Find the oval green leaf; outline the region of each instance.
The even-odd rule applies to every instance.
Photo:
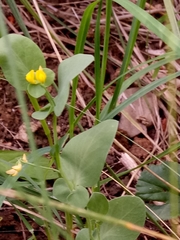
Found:
[[[68,186],[63,178],[60,178],[56,180],[53,186],[53,196],[59,200],[60,201],[64,203],[68,202],[67,201],[67,198],[68,196],[71,192]]]
[[[97,213],[104,214],[106,214],[108,212],[109,206],[108,200],[106,198],[103,194],[98,192],[94,192],[90,198],[90,199],[87,205],[87,209],[88,209]]]
[[[38,70],[40,65],[43,69],[46,65],[45,60],[42,52],[38,46],[30,39],[26,37],[22,36],[18,34],[10,34],[0,38],[0,66],[2,69],[5,77],[8,82],[15,87],[17,86],[17,82],[15,85],[15,81],[18,81],[18,85],[20,90],[26,90],[28,83],[25,78],[26,75],[29,71],[34,70]],[[10,67],[8,60],[8,56],[10,55],[14,61],[14,66],[16,70],[16,75],[17,79],[15,79],[13,73],[10,68]]]
[[[136,197],[128,196],[123,196],[125,197],[121,197],[111,200],[109,203],[109,210],[107,214],[108,215],[115,218],[130,222],[139,226],[143,226],[145,222],[146,212],[146,210],[143,202],[140,198]],[[118,226],[111,224],[107,223],[103,223],[100,227],[100,239],[103,240],[120,240],[118,239],[125,240],[136,240],[139,234],[138,232],[132,231],[130,229],[126,228],[123,226]]]
[[[33,118],[38,120],[42,120],[46,119],[47,116],[53,111],[53,107],[49,104],[46,105],[46,106],[42,108],[38,111],[34,112],[32,115]]]
[[[42,85],[36,84],[28,84],[27,90],[30,95],[35,98],[38,98],[44,95],[46,91],[45,91],[44,87],[40,86]]]
[[[45,87],[49,87],[54,81],[55,77],[55,74],[51,69],[47,68],[43,68],[44,72],[45,72],[47,77],[45,83],[43,84]]]
[[[118,122],[114,120],[107,120],[76,136],[69,141],[64,148],[61,155],[61,166],[64,176],[76,186],[80,185],[86,187],[90,187],[95,185],[99,179],[102,170],[106,160],[107,155],[113,141],[115,134],[117,130]]]
[[[69,93],[70,82],[88,66],[94,59],[95,58],[91,55],[85,54],[77,54],[65,60],[61,63],[60,64],[58,68],[58,83],[59,87],[58,94],[54,99],[56,105],[54,109],[56,116],[60,116],[60,115],[63,110],[68,99]]]
[[[89,231],[89,229],[88,228],[84,228],[80,230],[76,236],[75,240],[90,240]]]
[[[89,198],[89,194],[87,190],[85,190],[87,189],[81,186],[77,186],[76,189],[71,192],[67,198],[67,202],[65,203],[67,203],[74,206],[81,208],[87,207],[85,206],[87,205]]]

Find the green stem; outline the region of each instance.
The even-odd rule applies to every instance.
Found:
[[[86,224],[89,231],[89,237],[91,240],[92,232],[92,228],[93,230],[91,219],[89,218],[86,219]]]
[[[70,126],[69,128],[70,138],[72,138],[74,134],[74,119],[75,113],[74,115],[75,111],[74,108],[76,101],[76,91],[78,83],[78,77],[74,78],[73,82],[72,91],[72,95],[70,108],[69,113],[69,120]]]
[[[45,230],[48,240],[52,240],[52,238],[48,224],[48,222],[47,224],[44,220],[45,228]]]
[[[55,105],[54,101],[51,95],[47,90],[48,89],[44,88],[46,92],[45,91],[45,95],[50,104],[50,105],[54,107]]]
[[[95,82],[96,92],[95,90],[96,96],[96,122],[94,123],[98,124],[98,121],[100,117],[101,102],[102,98],[101,92],[102,94],[102,88],[101,90],[102,85],[100,80],[101,75],[100,58],[100,22],[102,6],[102,1],[100,1],[98,11],[96,22],[95,37],[95,60],[94,64],[95,72]]]
[[[60,158],[59,149],[58,141],[57,128],[57,117],[54,113],[53,118],[53,135],[54,139],[55,153],[54,157],[55,157],[56,166],[58,170],[61,170]]]
[[[59,149],[58,142],[57,127],[57,117],[54,113],[53,116],[53,136],[54,140],[55,152],[54,156],[56,164],[57,169],[60,170],[61,170],[60,159]],[[45,95],[48,100],[50,104],[50,105],[54,107],[55,105],[54,101],[51,95],[47,90],[45,87],[46,92]]]
[[[57,144],[58,139],[57,130],[57,117],[54,113],[53,115],[53,132],[54,144]]]
[[[103,49],[102,62],[101,71],[100,84],[101,89],[100,94],[101,92],[101,99],[102,97],[104,83],[106,72],[107,63],[108,55],[109,40],[110,36],[110,26],[112,11],[112,0],[106,0],[106,24],[105,31],[104,44]]]
[[[20,0],[21,2],[26,8],[36,21],[41,25],[41,23],[40,19],[38,15],[35,11],[32,6],[28,0]]]
[[[91,18],[93,13],[94,9],[99,2],[101,0],[97,0],[90,4],[88,6],[84,12],[81,22],[76,41],[75,54],[82,53],[84,52],[84,47],[86,40],[86,38],[90,25]],[[69,122],[70,126],[69,128],[70,138],[72,138],[74,133],[74,123],[75,111],[76,95],[76,91],[78,83],[78,77],[77,77],[73,79],[72,91],[71,106],[69,110]]]
[[[58,87],[54,81],[52,84],[56,90],[58,94],[59,89],[58,88]]]
[[[112,177],[122,185],[124,186],[124,184],[119,178],[117,175],[107,163],[106,162],[106,167],[110,173]],[[128,193],[126,190],[126,188],[123,189]]]
[[[71,214],[67,212],[65,212],[66,223],[67,235],[67,240],[72,240],[72,236],[71,232],[73,223],[72,218],[72,214]]]
[[[46,135],[50,146],[54,145],[53,144],[53,140],[52,139],[50,130],[46,122],[46,120],[40,120],[42,126],[45,134]],[[37,99],[33,97],[27,92],[29,98],[35,110],[35,111],[39,111],[40,109],[39,103],[38,103]]]
[[[48,167],[36,165],[32,163],[28,162],[24,163],[29,165],[37,168],[37,167],[48,170],[51,170],[58,173],[59,174],[60,174],[59,170],[56,170],[58,169]]]

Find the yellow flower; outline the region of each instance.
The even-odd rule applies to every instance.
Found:
[[[21,162],[18,162],[18,164],[13,166],[12,167],[11,169],[6,171],[6,173],[12,176],[16,176],[21,170],[22,169],[22,165]]]
[[[32,70],[27,74],[26,75],[26,80],[31,83],[34,84],[36,84],[35,77],[35,75],[34,70]]]
[[[40,65],[39,70],[37,70],[35,74],[37,81],[41,82],[39,83],[44,83],[46,79],[46,74],[43,70],[41,66]]]
[[[26,74],[26,79],[29,83],[34,84],[40,84],[45,82],[46,78],[47,77],[45,72],[43,70],[41,66],[40,66],[38,70],[36,72],[33,70],[32,70]]]
[[[16,171],[20,172],[22,168],[22,164],[20,162],[16,165],[11,167],[13,168],[12,169],[16,170]]]
[[[26,155],[27,154],[23,154],[23,156],[21,160],[22,162],[27,163],[28,161]]]
[[[12,176],[16,176],[18,173],[19,172],[13,169],[9,169],[11,170],[6,171],[6,174],[8,174]]]

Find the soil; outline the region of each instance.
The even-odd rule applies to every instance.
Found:
[[[0,210],[0,239],[3,240],[12,239],[14,240],[27,239],[31,237],[31,234],[24,225],[20,219],[16,211],[11,207],[9,207],[3,206]],[[34,235],[35,235],[37,240],[47,240],[46,234],[45,234],[44,230],[31,220],[26,217],[28,216],[25,216],[34,230]]]
[[[21,117],[21,110],[16,97],[16,93],[13,87],[9,85],[7,81],[0,80],[0,106],[1,104],[0,113],[0,149],[3,150],[7,149],[14,150],[29,150],[28,142],[22,141],[17,135],[23,123]],[[24,239],[28,239],[31,235],[27,229],[23,224],[19,217],[12,207],[7,207],[5,204],[0,210],[0,240],[4,240],[11,239],[15,240]],[[139,146],[131,142],[123,135],[117,133],[117,140],[134,155],[143,161],[147,157],[147,153],[140,146],[144,148],[148,151],[152,151],[152,144],[144,136],[140,135],[132,139],[134,142],[139,144]],[[38,149],[49,145],[48,142],[41,126],[34,120],[31,117],[33,110],[31,105],[26,95],[25,96],[27,101],[28,113],[31,122],[32,122],[38,127],[34,133],[35,141]],[[107,163],[114,171],[118,173],[127,169],[122,164],[120,160],[120,156],[117,152],[112,150],[107,158]],[[110,199],[121,195],[123,191],[115,182],[108,182],[102,189],[105,195]],[[58,120],[58,132],[60,138],[68,131],[68,111],[65,109]],[[79,92],[83,95],[84,100],[87,104],[91,100],[94,95],[94,91],[81,80],[80,79],[78,87]],[[42,38],[42,41],[39,41],[38,38],[33,35],[33,39],[41,48],[46,54],[50,54],[53,51],[47,40]],[[114,79],[118,70],[116,65],[109,62],[106,75],[106,83]],[[35,234],[37,240],[47,239],[44,230],[35,223],[29,220],[35,230],[34,234]],[[113,39],[114,35],[110,41],[110,53],[113,57],[118,59],[122,57],[122,55],[117,48]],[[58,60],[47,56],[47,66],[57,73]],[[91,124],[86,117],[82,117],[81,123],[84,129],[90,129]],[[88,4],[87,1],[82,1],[82,5],[78,5],[83,11]],[[61,4],[52,6],[59,7],[60,11],[65,11],[66,7]],[[126,175],[122,180],[125,184],[128,182],[131,176]],[[47,103],[43,96],[40,100],[40,105],[43,106]],[[52,121],[51,116],[47,118],[50,127]],[[6,7],[6,16],[9,16],[10,10]],[[80,109],[83,109],[78,101],[76,106]],[[79,133],[81,129],[77,128],[75,130],[75,134]],[[53,19],[48,19],[50,24],[54,24]],[[74,49],[74,45],[69,45],[69,49]],[[133,189],[136,182],[132,182],[131,187]],[[93,29],[89,32],[89,40],[91,40],[91,32]],[[59,2],[67,2],[65,1],[50,1],[54,3]],[[68,33],[63,30],[64,37]],[[53,94],[53,90],[49,88],[50,93]],[[138,239],[144,239],[143,234]],[[118,152],[122,150],[115,147]],[[91,112],[95,111],[92,107]],[[149,240],[154,238],[147,237]],[[17,26],[15,22],[15,26]]]

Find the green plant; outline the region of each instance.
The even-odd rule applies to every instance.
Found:
[[[53,146],[50,133],[47,130],[50,147],[48,150],[56,164],[56,169],[52,168],[53,160],[48,163],[47,159],[41,157],[43,153],[31,157],[27,154],[28,162],[25,156],[21,159],[22,151],[18,157],[11,157],[9,162],[5,157],[1,163],[1,173],[5,178],[5,172],[13,176],[17,179],[23,177],[27,181],[32,178],[38,181],[57,178],[54,184],[52,194],[49,196],[55,197],[58,201],[78,207],[90,209],[92,211],[99,213],[107,214],[111,216],[134,222],[136,224],[143,225],[145,220],[145,210],[140,199],[133,197],[117,198],[116,201],[108,201],[102,194],[94,192],[89,199],[89,194],[86,188],[89,187],[96,189],[106,158],[109,149],[111,145],[117,129],[117,122],[114,120],[107,120],[73,138],[63,147],[63,142],[60,143],[57,137],[56,128],[53,129],[54,133]],[[54,73],[45,67],[45,60],[39,48],[28,38],[14,34],[3,36],[0,40],[0,46],[3,50],[0,54],[0,65],[7,80],[15,87],[13,74],[9,70],[8,54],[11,52],[11,56],[14,60],[14,65],[21,90],[26,91],[35,109],[39,109],[31,115],[36,119],[40,120],[45,130],[47,126],[45,119],[49,114],[53,114],[55,118],[59,116],[65,107],[69,93],[69,85],[71,80],[93,61],[93,57],[89,55],[79,54],[65,60],[59,65],[58,72],[58,91],[57,96],[53,98],[47,90],[47,87],[54,83]],[[119,232],[122,228],[115,228],[109,232],[109,226],[94,220],[89,219],[87,238],[94,236],[94,239],[105,239],[111,235],[116,235],[115,239],[119,238]],[[40,109],[37,99],[45,94],[49,104]],[[66,218],[69,235],[72,228],[72,215],[67,214]],[[140,208],[139,217],[133,220],[132,213],[135,214],[137,204],[140,204]],[[128,215],[123,212],[124,207],[129,208],[131,204],[132,208]],[[131,239],[135,239],[138,233],[130,232]],[[127,230],[123,228],[124,229],[121,238],[126,237]],[[77,235],[77,239],[82,239],[81,235],[84,230]],[[103,208],[97,207],[97,204],[103,204]],[[38,167],[37,173],[33,168]],[[7,152],[6,157],[12,153]],[[8,41],[8,48],[5,42]]]
[[[139,180],[137,186],[137,196],[130,196],[118,197],[109,201],[100,191],[101,184],[100,177],[105,164],[107,155],[117,131],[118,122],[111,119],[135,100],[165,83],[180,75],[179,72],[172,73],[145,86],[117,107],[117,97],[133,83],[145,74],[179,58],[179,40],[177,36],[143,10],[145,0],[139,1],[137,5],[127,0],[115,0],[135,16],[133,26],[120,75],[112,82],[117,82],[115,93],[101,111],[102,97],[104,92],[112,83],[105,87],[104,83],[108,56],[108,50],[112,5],[112,1],[106,0],[106,20],[105,35],[102,51],[100,41],[100,20],[103,1],[97,0],[88,6],[84,13],[76,40],[75,55],[64,60],[58,65],[58,84],[56,85],[54,72],[46,67],[46,63],[42,51],[31,39],[15,34],[7,35],[3,25],[3,21],[0,21],[1,26],[0,51],[0,66],[7,81],[16,88],[20,104],[24,109],[23,92],[26,92],[34,108],[33,118],[40,121],[49,142],[49,146],[41,149],[36,150],[25,107],[22,116],[26,124],[30,143],[31,152],[27,153],[20,151],[0,151],[0,160],[1,187],[0,205],[2,205],[5,198],[14,206],[28,230],[32,233],[32,239],[36,239],[28,222],[18,209],[20,207],[36,222],[45,228],[48,239],[59,239],[59,234],[68,240],[72,239],[81,240],[136,239],[140,232],[164,239],[172,239],[171,237],[156,233],[143,228],[146,215],[145,205],[140,198],[147,200],[158,200],[161,196],[165,204],[157,209],[150,206],[157,214],[171,205],[169,194],[164,194],[160,191],[169,190],[167,186],[163,184],[162,179],[170,174],[169,168],[163,169],[167,174],[161,174],[162,168],[149,169],[162,177],[161,181],[156,179],[145,171]],[[144,24],[170,47],[173,51],[139,65],[151,64],[134,74],[136,67],[127,72],[127,70],[138,31],[140,22]],[[86,69],[95,59],[95,79],[89,75],[90,80],[95,83],[95,96],[79,114],[75,115],[76,94],[79,74]],[[74,137],[74,128],[93,103],[95,103],[96,114],[95,125],[91,128]],[[91,55],[83,53],[92,14],[98,5],[97,20],[95,30],[95,58]],[[62,138],[58,140],[57,127],[57,119],[62,113],[65,107],[69,110],[69,130]],[[151,180],[152,188],[156,190],[156,183],[163,185],[156,197],[147,191],[147,178]],[[43,24],[33,9],[29,1],[23,0],[23,3],[39,24]],[[64,52],[68,53],[53,31],[48,28],[50,34],[59,46],[63,48]],[[66,230],[58,224],[63,222],[57,209],[65,213]],[[46,180],[54,180],[52,190],[46,190]],[[161,154],[164,156],[178,149],[180,145],[174,145],[168,151]],[[38,101],[43,95],[48,103],[41,108]],[[53,122],[51,131],[45,119],[51,115]],[[72,83],[72,90],[71,105],[67,104],[71,81]],[[52,97],[48,90],[51,85],[56,89],[56,96]],[[75,238],[72,233],[74,222],[79,231]],[[34,211],[29,212],[23,200],[34,207]],[[30,36],[22,22],[21,27],[25,35]],[[120,183],[119,176],[110,169],[113,176]],[[22,21],[14,6],[15,15],[18,20]],[[133,74],[125,82],[124,78],[127,73]],[[170,219],[170,211],[166,216],[160,215],[164,219]],[[120,184],[128,193],[133,195],[121,182]],[[142,189],[145,190],[146,197],[144,197]],[[120,175],[127,174],[126,170]],[[8,3],[16,5],[14,1]],[[138,168],[146,164],[139,164]],[[154,158],[158,159],[162,156],[158,156]],[[160,231],[164,230],[159,226]],[[59,222],[55,221],[55,216]]]
[[[175,162],[169,163],[171,162],[164,162],[157,166],[153,165],[148,166],[150,167],[148,168],[161,178],[161,179],[156,178],[156,176],[152,175],[152,173],[146,170],[142,172],[141,176],[138,181],[136,187],[137,191],[136,195],[140,197],[147,202],[151,202],[148,205],[153,212],[155,212],[160,218],[164,220],[168,220],[172,218],[177,218],[179,215],[179,210],[172,216],[170,208],[171,203],[170,194],[171,190],[173,190],[173,194],[178,196],[178,201],[180,201],[179,198],[179,192],[180,194],[179,186],[180,182],[179,178],[180,168],[179,164]],[[178,188],[169,184],[170,180],[170,174],[174,174],[173,175],[174,178],[178,177]],[[162,203],[156,205],[157,201],[158,202]],[[172,171],[175,167],[176,171]],[[156,201],[155,204],[153,204],[153,201]]]

